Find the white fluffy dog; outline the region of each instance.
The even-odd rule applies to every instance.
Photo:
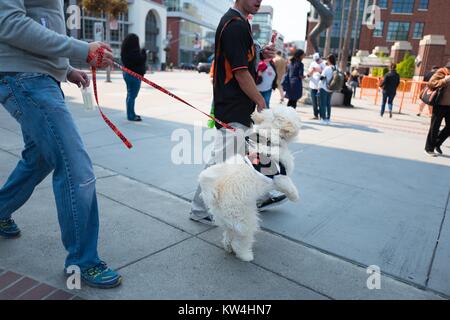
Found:
[[[269,155],[272,163],[279,163],[278,167],[284,173],[276,175],[271,179],[254,169],[252,165],[253,160],[251,151],[246,159],[239,155],[232,157],[224,163],[218,164],[208,168],[201,173],[199,178],[203,199],[213,216],[217,226],[223,228],[223,246],[227,252],[234,252],[238,258],[244,261],[253,261],[253,246],[255,233],[259,230],[259,221],[257,205],[257,201],[266,195],[271,191],[276,190],[285,194],[292,201],[298,201],[299,197],[297,189],[289,177],[292,173],[294,168],[294,159],[288,148],[288,143],[297,136],[300,128],[300,122],[297,112],[292,108],[282,106],[268,110],[265,110],[261,113],[255,113],[252,117],[255,123],[254,132],[258,133],[259,137],[270,141],[270,145],[258,145],[258,154]]]

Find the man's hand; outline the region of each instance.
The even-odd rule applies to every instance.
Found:
[[[85,87],[83,88],[89,87],[90,83],[90,81],[88,75],[84,72],[76,69],[72,69],[68,75],[67,78],[68,81],[75,84],[79,87]]]
[[[257,111],[260,112],[261,112],[267,108],[265,99],[261,96],[261,100],[260,98],[256,104],[257,104]]]
[[[262,50],[262,54],[264,59],[271,59],[275,58],[276,52],[275,46],[273,43],[272,45],[268,45],[264,46]]]
[[[105,68],[108,66],[112,66],[113,64],[113,58],[112,51],[111,47],[107,44],[102,42],[93,42],[89,44],[89,57],[93,57],[93,59],[92,60],[88,62],[91,66],[96,67]],[[104,53],[103,57],[99,63],[98,58],[98,52],[100,48],[104,48]]]

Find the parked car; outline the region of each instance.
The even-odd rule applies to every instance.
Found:
[[[200,62],[197,66],[197,70],[199,73],[203,73],[203,72],[208,74],[210,71],[212,63],[210,62]]]
[[[180,68],[183,70],[196,70],[196,66],[194,64],[190,63],[182,63],[181,65],[180,63]]]

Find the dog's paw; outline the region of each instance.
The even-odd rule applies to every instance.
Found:
[[[224,250],[229,253],[233,253],[233,250],[230,242],[225,240],[224,238],[222,241],[222,242]]]
[[[294,190],[292,193],[288,194],[287,195],[288,199],[293,202],[297,202],[301,199],[300,198],[299,194],[297,190],[296,189],[294,193]]]
[[[252,252],[244,252],[240,253],[236,253],[237,258],[245,262],[250,262],[254,260],[254,256]]]

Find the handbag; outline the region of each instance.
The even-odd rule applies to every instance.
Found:
[[[428,84],[427,84],[422,91],[420,95],[420,100],[427,105],[435,107],[435,106],[439,105],[441,99],[443,95],[445,88],[446,87],[442,87],[435,89],[431,89]],[[447,70],[445,70],[445,74],[449,75],[448,74]]]

